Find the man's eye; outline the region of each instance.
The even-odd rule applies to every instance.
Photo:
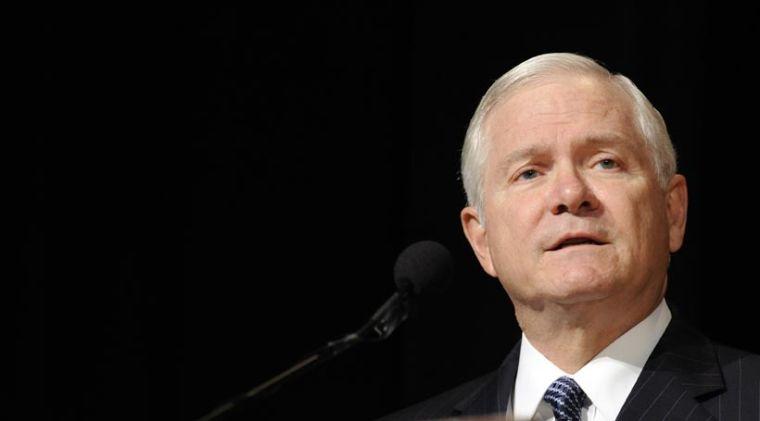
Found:
[[[521,173],[518,177],[518,179],[530,179],[534,178],[538,175],[537,171],[533,169],[529,169]]]
[[[603,169],[614,169],[620,166],[618,164],[615,160],[611,159],[604,159],[600,161],[597,164],[602,166]]]

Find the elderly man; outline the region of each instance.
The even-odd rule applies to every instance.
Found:
[[[682,246],[687,218],[687,187],[685,177],[676,173],[675,153],[661,115],[627,77],[612,74],[591,59],[573,54],[546,54],[524,61],[497,80],[484,95],[471,121],[462,153],[462,176],[469,203],[460,213],[464,232],[485,272],[499,279],[513,303],[523,336],[497,371],[389,417],[393,419],[421,419],[480,414],[496,414],[519,420],[760,419],[760,357],[713,343],[680,321],[673,319],[664,299],[670,255]]]

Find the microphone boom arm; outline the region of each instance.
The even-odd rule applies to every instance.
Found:
[[[234,397],[196,421],[210,421],[219,418],[246,401],[256,400],[272,394],[285,383],[335,357],[341,353],[361,342],[377,342],[388,338],[399,325],[407,319],[411,306],[410,294],[407,290],[394,293],[375,313],[366,324],[357,331],[346,335],[336,340],[329,342],[279,374],[249,390]]]

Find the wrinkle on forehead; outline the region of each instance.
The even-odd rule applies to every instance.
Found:
[[[615,106],[603,107],[597,110],[582,111],[574,110],[570,110],[558,112],[552,112],[548,111],[542,112],[533,112],[529,113],[521,119],[531,125],[523,127],[516,127],[515,125],[501,124],[500,127],[493,127],[493,134],[508,135],[519,128],[525,131],[531,131],[547,125],[556,125],[558,126],[572,124],[581,116],[588,115],[598,116],[600,120],[610,120],[616,117],[614,114],[620,114],[620,121],[628,124],[632,124],[630,116],[625,114],[625,110]],[[533,117],[554,117],[558,118],[548,121],[543,119],[536,121]],[[617,135],[616,137],[626,137]]]
[[[486,139],[492,139],[493,134],[501,136],[507,135],[518,127],[525,130],[526,124],[536,123],[526,127],[530,129],[549,124],[564,124],[573,123],[580,115],[596,115],[603,119],[614,118],[614,113],[619,114],[621,121],[637,132],[634,120],[634,110],[631,101],[617,86],[612,83],[594,76],[558,75],[522,86],[505,98],[491,110],[484,123]],[[552,121],[534,121],[536,117],[552,117],[550,116],[562,117],[567,115],[567,119]],[[546,90],[549,86],[556,86],[560,89]],[[568,100],[568,93],[575,95]]]

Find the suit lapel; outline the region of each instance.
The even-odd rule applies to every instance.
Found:
[[[714,419],[700,403],[701,398],[708,397],[725,390],[722,374],[712,345],[709,340],[680,320],[674,317],[647,361],[637,381],[617,417],[618,421],[654,419],[683,420],[703,420]],[[520,341],[518,341],[497,371],[485,380],[482,386],[455,405],[453,415],[505,414],[513,390],[519,359]]]
[[[519,357],[521,340],[516,343],[497,371],[495,371],[493,376],[490,376],[478,390],[455,405],[455,409],[453,415],[473,415],[496,414],[506,414],[507,407],[514,385]]]
[[[617,417],[619,421],[650,419],[687,420],[704,420],[713,418],[700,403],[700,397],[718,392],[725,388],[715,353],[711,344],[706,338],[679,320],[674,318],[671,322],[649,358],[638,379]]]

